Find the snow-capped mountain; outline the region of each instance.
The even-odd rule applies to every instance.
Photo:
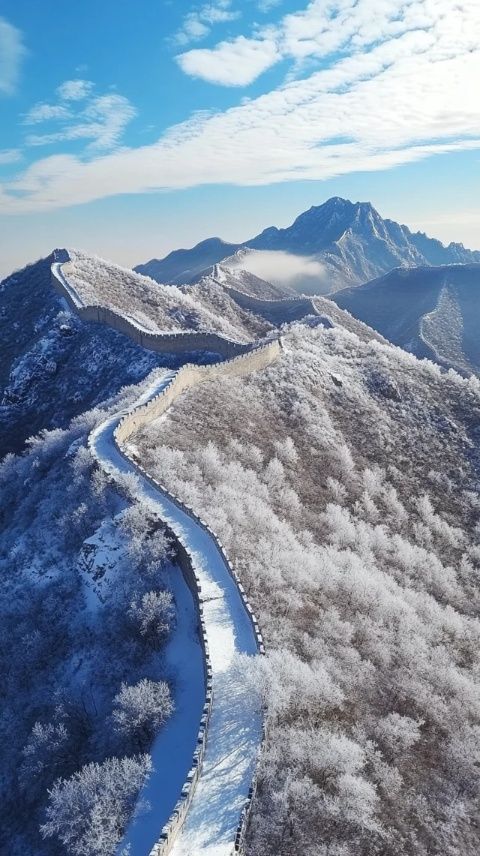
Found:
[[[413,233],[408,227],[382,217],[369,202],[353,202],[334,196],[320,206],[314,206],[298,216],[291,226],[280,230],[273,226],[241,244],[227,244],[216,238],[201,242],[190,250],[179,250],[160,260],[154,259],[135,269],[161,282],[191,282],[209,265],[223,261],[243,250],[244,267],[248,267],[248,250],[290,253],[295,256],[312,258],[321,263],[324,274],[315,281],[309,276],[295,286],[311,293],[327,293],[349,285],[357,285],[379,276],[399,266],[431,265],[480,262],[480,252],[468,250],[461,244],[452,243],[447,246],[421,232]]]
[[[446,366],[455,368],[459,371],[480,373],[480,345],[478,335],[480,319],[480,264],[435,266],[411,269],[396,269],[384,276],[359,286],[342,290],[332,296],[338,305],[380,332],[391,341],[420,356],[427,356]]]

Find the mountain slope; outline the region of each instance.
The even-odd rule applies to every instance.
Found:
[[[191,249],[180,249],[172,252],[163,259],[153,259],[134,268],[136,272],[151,277],[161,283],[183,284],[194,281],[200,275],[210,267],[236,252],[240,245],[229,243],[217,237],[204,240]]]
[[[480,264],[439,266],[412,269],[396,269],[385,276],[359,286],[342,290],[331,296],[337,304],[381,333],[389,340],[418,355],[430,357],[445,366],[455,368],[459,371],[480,373],[480,345],[478,333],[480,322]]]
[[[412,233],[407,227],[383,218],[369,202],[353,202],[334,196],[319,206],[314,206],[298,216],[292,225],[283,229],[270,227],[240,245],[224,244],[218,238],[203,242],[190,250],[183,250],[172,253],[163,260],[154,260],[135,268],[160,282],[191,282],[199,274],[201,263],[208,257],[214,259],[210,264],[224,260],[239,250],[278,251],[315,259],[323,265],[324,275],[316,281],[306,277],[295,286],[310,293],[327,293],[346,286],[365,282],[401,265],[432,265],[452,263],[480,263],[480,253],[466,249],[460,244],[444,245],[420,232]],[[243,267],[248,268],[248,253],[243,252]],[[210,257],[204,248],[211,245]]]
[[[243,378],[218,379],[187,392],[161,420],[147,425],[133,439],[144,467],[201,515],[220,536],[237,567],[264,634],[267,652],[256,675],[246,663],[246,676],[267,706],[266,737],[259,768],[259,783],[246,851],[253,856],[336,853],[346,856],[427,856],[434,853],[476,856],[480,846],[476,807],[479,795],[478,671],[480,659],[478,514],[480,383],[440,369],[390,345],[363,341],[340,326],[328,329],[296,325],[284,334],[281,358],[265,370]]]
[[[64,273],[86,305],[96,304],[107,307],[124,316],[133,320],[143,328],[153,332],[215,332],[227,338],[242,342],[250,342],[268,330],[266,323],[261,324],[232,301],[225,292],[210,288],[211,282],[208,277],[200,285],[183,290],[175,286],[159,284],[152,279],[99,258],[74,250],[69,250],[70,261],[63,265]]]
[[[159,355],[144,350],[119,333],[94,323],[85,323],[69,310],[51,286],[50,267],[54,257],[48,257],[16,273],[0,283],[0,458],[10,451],[20,452],[26,439],[44,428],[66,427],[71,419],[117,392],[125,384],[138,382],[155,366],[165,362]]]
[[[20,452],[27,438],[46,428],[66,427],[72,418],[110,397],[126,384],[136,383],[157,365],[176,366],[188,359],[188,340],[183,354],[154,353],[137,345],[126,336],[104,325],[81,320],[52,287],[50,269],[54,256],[49,256],[12,275],[0,283],[0,459],[8,452]],[[188,289],[160,286],[151,280],[107,262],[71,250],[71,261],[63,265],[69,281],[85,304],[105,306],[118,311],[152,331],[180,332],[213,331],[228,339],[249,343],[263,336],[273,328],[270,322],[238,305],[229,294],[209,277]],[[205,352],[197,357],[200,362],[211,361],[214,356]]]

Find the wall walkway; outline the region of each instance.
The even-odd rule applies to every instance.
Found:
[[[254,787],[254,772],[262,734],[261,715],[235,670],[234,655],[238,653],[264,653],[263,639],[256,619],[239,579],[215,533],[194,512],[154,479],[129,454],[124,444],[135,431],[162,415],[183,392],[199,383],[222,377],[245,375],[265,368],[279,357],[282,345],[276,338],[224,362],[206,366],[187,364],[140,399],[130,412],[107,420],[90,434],[89,445],[99,463],[113,480],[118,472],[136,472],[144,495],[155,503],[157,512],[176,538],[178,560],[198,611],[200,640],[204,655],[205,703],[190,769],[185,771],[185,782],[170,817],[157,820],[163,831],[153,847],[146,849],[141,823],[127,838],[133,856],[163,856],[167,854],[195,856],[223,856],[243,852],[243,843]],[[81,312],[99,308],[83,306],[60,269],[66,256],[59,256],[52,266],[52,282],[71,308],[86,320],[102,321],[102,317],[87,317]],[[191,351],[191,334],[183,334],[184,350]],[[124,333],[130,336],[133,324],[122,318]],[[163,334],[153,334],[156,338],[165,341]],[[134,339],[148,348],[145,340]],[[131,337],[139,335],[135,326]],[[161,351],[169,349],[162,343]]]

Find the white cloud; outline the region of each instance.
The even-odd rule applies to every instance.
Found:
[[[26,52],[23,44],[21,32],[2,17],[0,17],[0,93],[7,95],[13,94],[16,88],[18,80],[21,62]]]
[[[5,165],[9,164],[16,163],[22,159],[22,152],[18,149],[8,149],[6,150],[0,150],[0,165]]]
[[[231,10],[232,0],[217,0],[217,2],[209,3],[205,4],[199,8],[191,11],[185,15],[181,28],[176,34],[173,41],[180,46],[186,45],[194,41],[198,41],[210,33],[212,26],[216,24],[229,22],[240,17],[241,13],[238,10]]]
[[[82,100],[88,97],[91,93],[93,91],[94,85],[92,81],[80,79],[72,79],[64,82],[58,87],[56,91],[59,98],[64,101],[75,101]]]
[[[305,256],[299,256],[283,251],[250,251],[242,255],[237,264],[228,264],[231,269],[243,269],[265,280],[281,285],[289,285],[293,287],[300,283],[304,284],[306,279],[314,279],[317,283],[325,277],[326,273],[323,265],[313,258]]]
[[[38,161],[12,181],[0,183],[0,211],[42,210],[74,204],[112,195],[197,186],[203,184],[257,185],[298,180],[319,180],[352,172],[387,169],[444,152],[480,148],[480,112],[478,108],[477,82],[480,78],[480,6],[468,0],[452,7],[451,0],[436,0],[433,21],[429,23],[432,0],[405,0],[396,17],[410,15],[410,23],[424,21],[424,27],[410,27],[372,45],[370,39],[378,35],[378,21],[369,22],[375,7],[380,15],[378,0],[357,0],[363,8],[365,24],[347,38],[367,41],[365,48],[338,59],[334,57],[323,69],[216,115],[200,114],[173,128],[152,145],[119,151],[87,160],[63,155]],[[384,0],[381,9],[392,4]]]
[[[37,103],[25,116],[22,123],[28,125],[41,123],[46,121],[70,118],[72,114],[69,109],[65,105],[42,103]]]
[[[341,0],[312,0],[304,10],[287,14],[275,25],[255,26],[252,38],[241,37],[222,42],[212,48],[186,52],[178,57],[179,64],[187,74],[224,85],[245,85],[251,83],[267,69],[282,59],[290,60],[294,64],[289,76],[304,69],[307,61],[319,61],[337,54],[357,55],[384,42],[393,43],[395,39],[410,32],[426,32],[436,29],[439,33],[446,22],[455,29],[462,26],[463,16],[474,16],[478,25],[480,5],[476,0],[468,0],[457,7],[449,0]],[[262,44],[269,47],[264,62],[249,62],[248,46],[260,50]],[[249,66],[249,73],[243,73],[242,64],[243,58],[239,44],[247,54],[245,60]],[[228,70],[222,75],[222,64]],[[458,31],[460,40],[463,35]]]
[[[264,71],[276,63],[279,58],[279,54],[275,42],[269,39],[255,40],[240,36],[233,41],[220,43],[213,49],[194,49],[177,56],[177,61],[184,72],[191,76],[201,78],[209,82],[232,86],[242,86],[251,83]]]
[[[115,93],[98,96],[89,96],[94,85],[88,81],[68,81],[57,88],[57,94],[65,103],[46,104],[40,103],[34,106],[24,118],[24,124],[30,125],[35,124],[54,123],[54,130],[28,135],[25,142],[30,146],[50,145],[64,141],[89,140],[88,150],[108,150],[114,148],[120,140],[126,126],[136,114],[134,107],[125,97]],[[76,103],[80,101],[84,101],[80,108]]]

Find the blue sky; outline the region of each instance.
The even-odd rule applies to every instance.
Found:
[[[78,246],[125,264],[134,264],[217,233],[229,240],[243,240],[268,225],[287,225],[300,211],[333,195],[372,201],[383,214],[440,237],[480,248],[479,156],[480,122],[477,89],[480,76],[480,4],[475,0],[320,0],[293,2],[279,0],[213,0],[197,3],[150,0],[84,0],[76,5],[3,0],[0,21],[0,274],[4,274],[59,245]]]

